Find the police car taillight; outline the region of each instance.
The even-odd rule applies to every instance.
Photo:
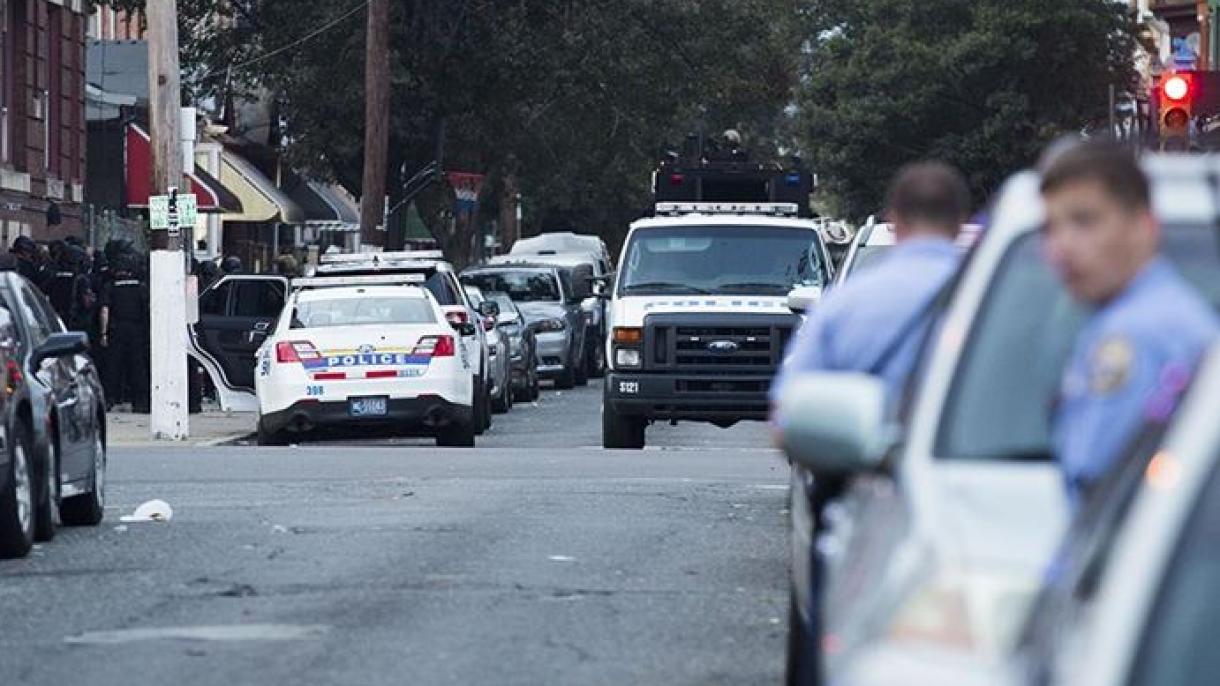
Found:
[[[307,360],[320,359],[320,355],[315,347],[311,342],[304,341],[278,342],[276,348],[276,357],[278,363],[297,363]]]
[[[454,337],[445,335],[446,336],[432,336],[421,338],[414,350],[413,354],[418,356],[437,357],[451,357],[455,355]]]

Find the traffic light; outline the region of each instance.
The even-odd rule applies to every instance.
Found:
[[[1188,73],[1171,73],[1164,77],[1160,85],[1159,131],[1162,142],[1173,137],[1188,139],[1190,135],[1190,125],[1193,118],[1193,109],[1196,92],[1193,75]]]

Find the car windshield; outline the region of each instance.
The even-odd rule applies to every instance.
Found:
[[[499,292],[486,293],[487,299],[498,304],[501,310],[501,313],[504,317],[510,315],[516,318],[517,314],[517,310],[510,296],[505,293]]]
[[[428,300],[416,297],[362,297],[354,298],[314,299],[301,301],[296,304],[290,329],[388,324],[424,324],[437,322],[433,310]]]
[[[1220,589],[1215,582],[1220,576],[1220,550],[1214,543],[1220,536],[1220,470],[1213,470],[1186,524],[1159,590],[1135,665],[1131,686],[1186,686],[1200,683],[1200,675],[1220,673],[1220,653],[1215,648],[1215,637],[1220,628]]]
[[[618,291],[624,295],[697,294],[751,294],[784,295],[796,285],[826,285],[826,274],[817,232],[809,229],[758,226],[716,227],[682,227],[641,229],[636,231],[627,249]]]
[[[1072,346],[1085,317],[1042,258],[1040,233],[1032,232],[1015,241],[1003,259],[962,354],[940,426],[936,454],[947,459],[1019,460],[1051,458],[1050,437],[1051,408]],[[1196,226],[1166,225],[1163,252],[1212,304],[1220,303],[1220,242],[1215,231]]]
[[[485,292],[496,291],[506,293],[513,300],[519,302],[557,301],[561,300],[559,285],[553,271],[538,269],[505,269],[507,270],[483,271],[462,276],[464,281],[475,285]]]

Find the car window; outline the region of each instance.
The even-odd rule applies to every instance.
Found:
[[[1003,258],[964,348],[942,418],[937,440],[937,457],[952,459],[1051,459],[1050,420],[1062,373],[1084,318],[1084,312],[1072,299],[1043,260],[1040,234],[1032,232],[1015,241]],[[1214,305],[1220,302],[1220,251],[1216,232],[1196,226],[1165,226],[1164,253]]]
[[[20,316],[25,322],[30,335],[30,344],[35,348],[43,343],[54,330],[50,320],[40,304],[41,295],[28,283],[24,283],[22,295],[20,299],[21,307]]]
[[[200,315],[223,316],[226,314],[228,299],[234,283],[230,281],[222,284],[212,289],[207,291],[200,296],[199,307]]]
[[[272,280],[258,280],[256,281],[240,281],[235,284],[236,288],[234,297],[231,304],[232,316],[256,318],[276,318],[283,309],[285,301],[284,287],[281,282]]]
[[[512,300],[520,302],[560,301],[560,289],[553,272],[542,269],[508,269],[506,270],[484,271],[463,275],[464,280],[477,286],[485,292],[496,291],[507,293]]]
[[[894,246],[892,245],[863,245],[858,248],[856,255],[847,272],[844,276],[844,278],[861,270],[865,270],[881,262],[884,258]]]
[[[387,324],[418,324],[435,323],[436,319],[432,306],[427,300],[416,297],[364,297],[360,298],[339,298],[298,302],[290,325],[291,329]]]
[[[1213,469],[1184,527],[1166,573],[1160,582],[1160,588],[1144,633],[1129,686],[1188,686],[1210,680],[1203,675],[1220,673],[1220,652],[1215,649],[1215,638],[1220,631],[1220,549],[1216,544],[1220,537],[1220,470]]]
[[[446,273],[439,271],[434,271],[425,281],[424,285],[433,295],[441,306],[453,306],[462,304],[463,300],[455,288],[451,279],[449,279]]]

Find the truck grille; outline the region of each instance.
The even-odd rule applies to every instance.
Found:
[[[645,329],[645,368],[651,370],[703,374],[748,374],[771,375],[778,368],[788,341],[796,325],[796,317],[744,315],[737,314],[723,315],[693,315],[702,322],[687,322],[679,315],[648,317]]]

